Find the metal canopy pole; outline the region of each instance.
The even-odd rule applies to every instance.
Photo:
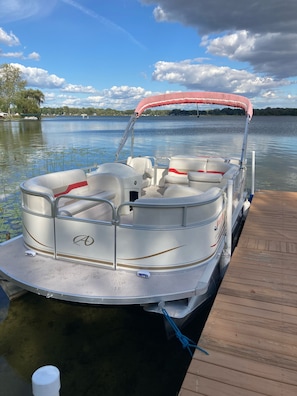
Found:
[[[250,119],[249,115],[248,114],[246,118],[245,129],[244,136],[243,140],[242,151],[240,163],[241,168],[242,167],[244,163],[244,161],[246,157],[247,142],[248,136],[248,127]]]

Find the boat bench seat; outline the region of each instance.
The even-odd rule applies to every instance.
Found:
[[[98,205],[104,204],[104,201],[97,201],[100,200],[106,200],[110,201],[115,197],[115,193],[110,191],[103,191],[96,194],[82,197],[81,199],[66,198],[67,202],[64,203],[64,198],[59,199],[58,212],[59,215],[73,216],[83,212]],[[62,205],[59,204],[62,203]]]
[[[200,192],[190,187],[179,186],[183,188],[179,190],[168,188],[167,195],[161,198],[155,198],[139,199],[134,202],[138,205],[133,207],[133,225],[142,228],[172,228],[190,226],[207,220],[221,213],[223,205],[222,191],[218,188],[214,187],[205,192]]]
[[[172,184],[165,188],[163,195],[164,198],[174,198],[195,196],[199,195],[201,193],[198,189],[192,188],[186,185]]]
[[[165,176],[165,184],[189,184],[189,178],[188,176],[189,172],[205,175],[201,178],[206,178],[205,174],[211,174],[210,179],[215,180],[219,179],[219,177],[225,174],[230,168],[231,164],[227,162],[222,158],[196,157],[187,157],[179,155],[179,156],[172,156],[169,162],[168,175]],[[218,176],[216,179],[216,174]]]
[[[196,189],[204,191],[214,186],[221,188],[223,188],[226,186],[229,179],[233,179],[238,172],[239,166],[232,164],[228,164],[228,169],[225,173],[221,173],[217,170],[215,173],[209,172],[202,173],[198,172],[189,172],[188,175],[189,182],[189,186]]]
[[[180,155],[170,157],[168,173],[165,177],[165,184],[169,183],[170,184],[188,184],[188,171],[205,172],[206,169],[207,158],[187,157]]]
[[[105,191],[98,181],[96,177],[87,177],[84,171],[80,169],[71,170],[56,172],[35,177],[24,182],[22,191],[23,205],[32,211],[46,215],[52,215],[52,203],[57,199],[58,214],[65,214],[73,216],[97,205],[104,204],[104,201],[90,200],[86,198],[112,200],[115,196],[114,191]],[[70,195],[81,197],[81,199],[68,196]]]

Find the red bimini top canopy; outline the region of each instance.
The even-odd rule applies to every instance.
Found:
[[[178,92],[174,93],[170,93],[153,96],[146,98],[140,101],[135,110],[136,117],[140,117],[143,112],[147,109],[160,106],[182,104],[192,103],[209,104],[213,104],[232,107],[242,108],[245,112],[247,116],[251,119],[253,115],[253,108],[251,103],[249,99],[240,95],[216,92]]]

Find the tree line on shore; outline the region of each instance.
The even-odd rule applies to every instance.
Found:
[[[79,116],[83,115],[92,116],[131,116],[135,109],[125,110],[119,110],[108,108],[104,109],[91,107],[87,108],[71,108],[67,106],[54,108],[50,107],[42,107],[40,110],[42,116]],[[213,115],[244,115],[244,111],[240,109],[224,108],[222,109],[198,110],[183,110],[179,109],[163,110],[153,110],[149,109],[144,112],[144,115],[149,116],[196,116],[194,117]],[[254,116],[297,116],[297,108],[274,108],[268,107],[264,109],[254,109]]]

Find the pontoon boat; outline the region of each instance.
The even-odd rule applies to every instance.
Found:
[[[252,117],[252,105],[248,99],[238,95],[208,92],[188,92],[164,94],[143,99],[138,105],[127,126],[117,152],[115,162],[102,164],[88,172],[76,169],[41,175],[21,183],[23,235],[2,244],[0,248],[0,274],[6,279],[29,291],[51,298],[90,304],[125,305],[139,305],[149,312],[162,313],[164,308],[172,318],[181,320],[187,317],[209,297],[218,281],[222,278],[230,260],[232,248],[232,236],[236,226],[244,214],[248,196],[245,188],[246,174],[246,153],[248,125]],[[119,160],[121,151],[130,135],[134,133],[134,123],[145,110],[153,107],[188,103],[230,106],[243,109],[246,115],[242,149],[239,158],[208,157],[201,153],[191,157],[182,153],[170,157],[167,164],[149,156],[134,156],[133,152],[124,162]]]

